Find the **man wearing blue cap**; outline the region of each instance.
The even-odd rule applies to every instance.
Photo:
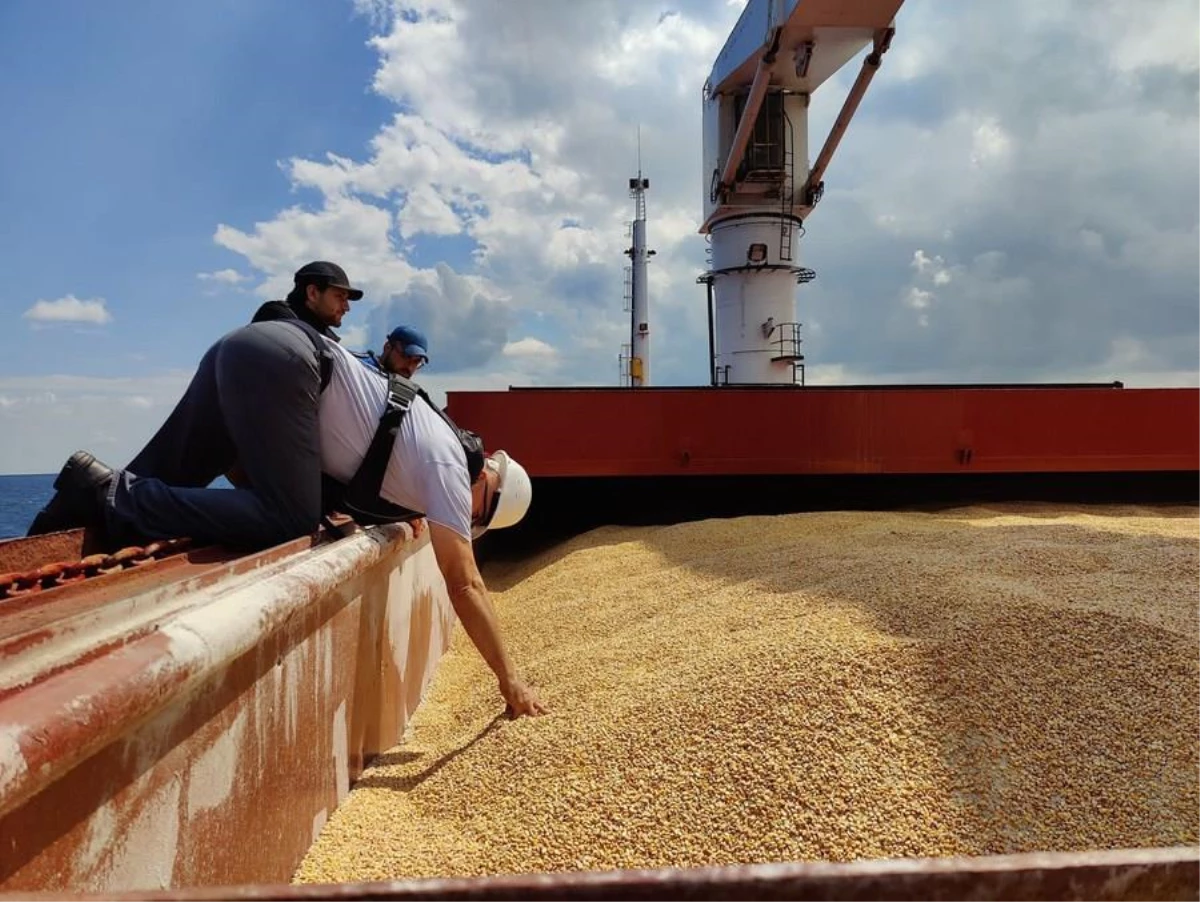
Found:
[[[371,351],[356,355],[364,364],[385,372],[395,373],[412,379],[419,368],[429,363],[428,344],[424,335],[413,327],[402,325],[392,330],[385,341],[382,352],[378,357]]]

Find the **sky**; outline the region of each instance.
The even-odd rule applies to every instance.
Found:
[[[654,383],[707,384],[704,239],[698,233],[707,181],[701,171],[701,92],[706,75],[745,4],[739,0],[210,0],[202,5],[136,0],[8,0],[0,5],[0,97],[8,130],[0,149],[0,245],[5,259],[0,322],[0,473],[54,473],[72,451],[84,447],[114,466],[127,462],[165,419],[210,343],[248,321],[260,301],[283,296],[297,267],[314,258],[338,261],[367,292],[343,322],[344,345],[378,350],[390,326],[407,321],[428,333],[432,362],[421,378],[438,400],[449,390],[534,385],[616,385],[628,323],[621,297],[639,127],[647,197]],[[825,177],[826,191],[797,246],[797,259],[818,276],[796,290],[810,384],[1122,381],[1128,386],[1200,385],[1200,13],[1194,0],[1024,0],[987,3],[905,0],[894,40]],[[859,68],[862,53],[813,95],[808,156],[814,160]]]

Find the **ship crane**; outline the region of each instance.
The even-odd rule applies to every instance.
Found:
[[[894,35],[894,19],[904,0],[750,0],[717,58],[703,91],[704,221],[700,231],[710,243],[709,269],[697,280],[708,287],[710,382],[714,385],[803,384],[805,369],[796,305],[796,284],[812,281],[816,272],[798,264],[796,249],[805,221],[823,196],[825,172]],[[808,111],[815,90],[867,46],[871,48],[814,164],[808,158]]]

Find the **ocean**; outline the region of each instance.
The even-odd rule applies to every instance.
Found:
[[[53,483],[57,473],[36,475],[0,475],[0,539],[24,535],[37,513],[54,494]]]
[[[38,511],[47,503],[54,493],[53,483],[58,473],[34,475],[0,475],[0,540],[25,535]],[[223,477],[219,477],[210,487],[232,489],[231,484]]]

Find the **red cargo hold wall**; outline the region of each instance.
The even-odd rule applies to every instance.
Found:
[[[516,456],[533,476],[638,476],[682,474],[884,474],[1171,471],[1200,470],[1200,389],[1127,389],[1106,386],[949,387],[568,389],[516,389],[503,392],[450,392],[448,412],[461,425],[481,433],[489,449],[502,448]]]

